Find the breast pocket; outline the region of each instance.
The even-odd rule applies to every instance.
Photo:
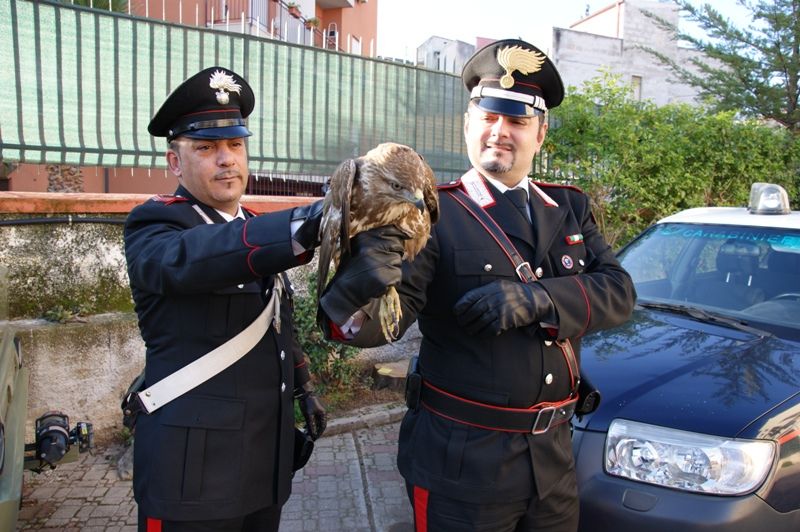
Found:
[[[157,431],[158,446],[153,471],[164,480],[147,489],[161,490],[160,499],[206,502],[226,499],[229,494],[234,493],[240,474],[243,446],[242,431],[245,413],[245,401],[208,396],[184,395],[164,407],[160,415]]]
[[[500,278],[517,278],[514,269],[509,259],[499,250],[495,251],[487,248],[479,249],[454,249],[453,256],[454,271],[460,291],[463,292]]]
[[[259,283],[254,282],[235,285],[214,291],[208,298],[208,303],[206,315],[206,324],[204,332],[213,337],[227,338],[236,334],[253,320],[263,306],[262,288]]]

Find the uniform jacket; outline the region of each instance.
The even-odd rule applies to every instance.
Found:
[[[293,332],[290,289],[282,297],[280,334],[272,326],[254,349],[230,367],[149,415],[138,415],[134,459],[134,496],[145,515],[171,520],[206,520],[231,518],[286,501],[290,493],[293,451],[293,388],[308,381],[308,372]],[[284,270],[301,264],[291,249],[289,210],[227,222],[213,209],[196,201],[181,187],[174,196],[154,198],[132,210],[126,222],[124,235],[129,277],[141,333],[146,346],[146,382],[149,386],[197,359],[239,333],[259,315],[267,301],[265,293]],[[209,225],[195,209],[201,209],[214,223]]]
[[[541,184],[532,185],[529,204],[533,220],[532,226],[505,196],[472,171],[491,194],[492,204],[485,207],[537,274],[540,285],[550,294],[558,316],[557,331],[545,330],[537,325],[509,330],[497,336],[473,336],[458,325],[452,308],[465,292],[498,279],[520,282],[510,261],[485,229],[445,192],[448,188],[467,187],[460,181],[439,188],[440,218],[424,251],[411,263],[403,263],[403,281],[398,289],[402,302],[402,332],[417,318],[422,337],[418,364],[424,380],[461,397],[499,406],[522,408],[544,401],[563,401],[570,393],[570,377],[563,354],[553,340],[570,339],[579,360],[581,336],[594,330],[615,326],[628,319],[636,297],[632,282],[599,232],[590,211],[588,198],[576,188]],[[574,470],[568,423],[535,435],[484,430],[439,417],[422,408],[408,413],[401,426],[398,461],[400,471],[409,483],[465,501],[478,503],[514,501],[537,495],[544,498],[561,478]],[[372,319],[365,324],[353,343],[364,345],[380,343],[381,334]]]

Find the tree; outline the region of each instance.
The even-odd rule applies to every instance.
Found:
[[[800,190],[800,136],[790,134],[785,128],[767,126],[760,120],[739,118],[734,111],[716,111],[703,107],[684,104],[656,105],[652,102],[635,100],[630,86],[606,70],[599,77],[585,82],[578,92],[571,86],[563,103],[552,111],[552,122],[543,147],[549,166],[544,175],[534,175],[536,179],[557,180],[579,186],[589,195],[598,226],[611,246],[620,246],[657,219],[685,208],[714,205],[742,206],[747,203],[751,182],[776,182],[785,187],[791,198],[797,198]]]
[[[752,21],[747,28],[739,28],[708,4],[697,7],[686,0],[674,0],[689,21],[696,22],[706,35],[699,37],[682,30],[651,12],[643,11],[661,27],[675,33],[675,38],[689,43],[704,54],[704,58],[689,60],[697,70],[693,70],[652,49],[644,48],[670,68],[684,81],[698,88],[717,110],[733,111],[742,115],[775,120],[796,135],[800,135],[800,110],[798,103],[800,92],[800,0],[737,0],[750,12]]]

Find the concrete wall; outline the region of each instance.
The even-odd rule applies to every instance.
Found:
[[[623,1],[618,0],[613,3],[590,14],[569,27],[574,30],[608,37],[621,38],[621,34],[624,22],[625,11],[622,7]]]
[[[661,65],[657,59],[642,48],[647,47],[657,50],[683,65],[688,65],[688,58],[696,56],[697,52],[679,46],[670,33],[659,28],[654,21],[643,14],[643,10],[650,11],[673,23],[678,23],[678,11],[675,5],[649,0],[626,0],[612,5],[608,8],[573,25],[570,29],[554,28],[552,57],[566,86],[580,87],[584,82],[597,76],[602,68],[606,68],[622,76],[622,82],[631,83],[634,76],[641,79],[641,99],[654,101],[658,106],[670,103],[694,103],[698,93],[696,89],[679,81],[669,68]]]
[[[475,46],[469,44],[461,41],[434,36],[432,36],[417,48],[417,64],[433,70],[440,70],[460,75],[464,65],[468,59],[472,56],[475,51]]]
[[[15,329],[22,346],[23,363],[30,371],[26,441],[34,441],[34,419],[48,411],[58,409],[69,416],[71,429],[78,420],[92,422],[97,439],[106,440],[121,428],[120,401],[128,385],[144,366],[145,347],[140,337],[135,313],[129,312],[89,316],[63,324],[37,320],[13,321],[10,325]]]

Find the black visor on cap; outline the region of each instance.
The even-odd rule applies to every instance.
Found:
[[[230,127],[208,128],[187,131],[180,133],[180,135],[188,138],[210,140],[216,140],[238,138],[248,137],[253,134],[244,126],[228,126]]]
[[[511,116],[519,117],[536,116],[536,110],[531,106],[521,102],[511,100],[489,97],[477,98],[473,100],[479,108],[487,112]]]

